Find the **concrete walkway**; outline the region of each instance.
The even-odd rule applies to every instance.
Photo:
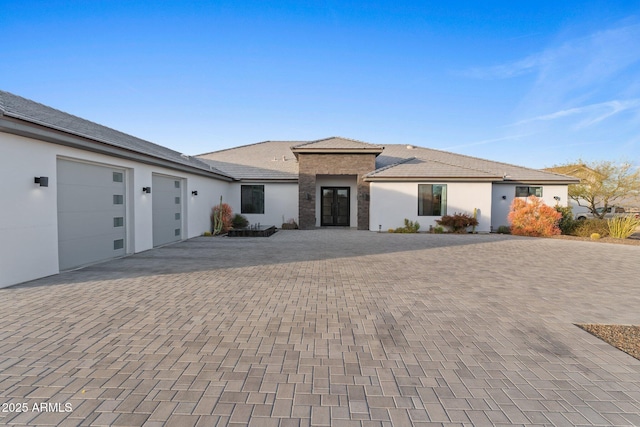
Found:
[[[0,291],[0,424],[32,425],[199,426],[233,425],[270,426],[583,425],[640,425],[640,362],[576,327],[574,323],[640,324],[640,247],[494,235],[402,235],[343,230],[281,231],[269,238],[199,238]]]

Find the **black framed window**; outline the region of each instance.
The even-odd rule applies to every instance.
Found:
[[[241,185],[241,213],[246,214],[264,214],[264,185]]]
[[[516,186],[515,195],[515,197],[528,197],[532,195],[536,196],[537,197],[542,197],[542,187],[540,186]]]
[[[447,185],[443,184],[439,185],[435,184],[418,184],[418,216],[441,216],[446,215],[447,207]]]

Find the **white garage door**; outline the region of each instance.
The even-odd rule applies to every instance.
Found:
[[[125,255],[126,223],[125,170],[74,161],[57,159],[57,174],[59,270],[64,270]]]
[[[180,178],[157,175],[153,175],[152,180],[152,199],[153,221],[153,245],[158,246],[177,241],[182,240],[182,181]]]

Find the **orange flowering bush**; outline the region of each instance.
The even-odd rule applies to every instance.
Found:
[[[552,207],[545,205],[542,199],[535,196],[531,196],[524,200],[516,197],[512,202],[508,216],[511,227],[511,233],[515,235],[539,237],[557,235],[562,234],[558,224],[563,215]]]

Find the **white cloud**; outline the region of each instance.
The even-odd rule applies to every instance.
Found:
[[[531,118],[520,120],[510,126],[516,126],[537,121],[550,121],[571,116],[580,116],[585,117],[575,126],[578,130],[593,125],[617,114],[629,110],[634,110],[640,108],[640,98],[625,100],[615,100],[578,107],[561,110],[548,114],[541,115]]]

